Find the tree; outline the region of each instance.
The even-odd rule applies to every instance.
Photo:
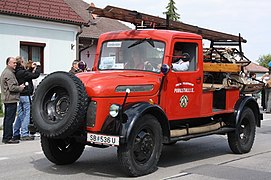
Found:
[[[260,56],[260,58],[256,61],[260,64],[259,65],[263,66],[267,68],[269,68],[268,62],[269,64],[271,61],[271,54],[266,54],[268,55],[264,55]]]
[[[170,0],[166,8],[167,10],[168,11],[162,13],[168,15],[169,19],[169,20],[178,21],[179,21],[180,17],[180,15],[176,12],[177,10],[176,6],[175,8],[175,4],[174,0]]]

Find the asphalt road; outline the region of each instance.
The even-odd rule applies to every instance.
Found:
[[[261,128],[257,128],[256,140],[251,152],[247,154],[237,155],[232,153],[228,146],[226,136],[219,136],[217,135],[190,140],[191,141],[180,142],[171,146],[164,146],[162,154],[159,162],[157,171],[149,175],[132,179],[179,179],[192,180],[196,179],[207,180],[221,179],[238,180],[267,180],[271,179],[271,115],[264,114],[264,120]],[[46,159],[41,149],[39,138],[33,141],[24,142],[14,145],[0,144],[0,180],[10,179],[37,180],[58,179],[56,180],[83,179],[131,179],[123,174],[118,164],[116,148],[112,147],[103,149],[87,147],[82,155],[77,162],[71,165],[61,166],[55,165]],[[0,131],[0,136],[2,136],[2,131]]]

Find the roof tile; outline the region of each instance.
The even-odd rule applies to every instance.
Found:
[[[44,20],[54,21],[66,23],[79,25],[81,24],[85,24],[89,21],[91,17],[87,9],[89,6],[89,4],[81,0],[0,0],[0,14],[6,14],[16,16],[22,16],[27,17]],[[129,29],[128,27],[118,21],[106,18],[99,18],[95,20],[96,25],[91,25],[90,27],[84,28],[83,32],[79,37],[94,38],[98,38],[100,34],[106,32],[116,30],[124,30]]]
[[[26,9],[28,8],[28,5],[26,4],[18,4],[17,9],[23,9],[21,10]]]
[[[44,1],[38,0],[1,0],[0,3],[0,14],[2,13],[11,15],[20,16],[22,15],[37,19],[57,21],[64,22],[71,24],[75,24],[78,25],[83,24],[87,24],[87,21],[86,21],[71,8],[65,1],[66,0],[48,0]],[[42,14],[41,11],[45,11]]]
[[[43,10],[39,11],[40,16],[48,16],[50,14],[46,11],[41,11]]]
[[[116,20],[105,18],[98,18],[92,21],[96,22],[96,25],[90,25],[90,27],[86,27],[83,29],[83,33],[78,37],[82,38],[98,38],[101,34],[109,31],[113,31],[126,30],[131,29],[122,23]],[[83,1],[79,0],[64,0],[69,6],[73,8],[74,11],[87,21],[89,21],[92,17],[87,10],[90,5],[87,3]]]
[[[248,66],[245,67],[246,70],[250,72],[268,72],[269,71],[268,68],[266,68],[255,63],[251,62]]]
[[[19,4],[29,5],[29,2],[27,1],[19,1]]]
[[[40,4],[40,8],[50,8],[50,5],[48,4]]]

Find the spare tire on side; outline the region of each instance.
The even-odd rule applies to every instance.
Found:
[[[70,73],[58,71],[46,76],[38,86],[36,90],[33,98],[32,107],[32,112],[33,122],[35,126],[42,136],[53,138],[63,138],[67,137],[71,135],[81,127],[85,124],[85,120],[88,103],[88,97],[85,88],[83,84],[79,78]]]

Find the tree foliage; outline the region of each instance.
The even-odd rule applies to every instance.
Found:
[[[271,62],[271,54],[266,54],[268,55],[264,55],[260,56],[260,58],[256,61],[260,64],[259,65],[263,66],[267,68],[269,68],[268,63]]]
[[[176,9],[174,0],[169,0],[169,2],[166,8],[167,11],[163,13],[167,15],[168,15],[169,19],[169,20],[178,21],[179,21],[180,17],[180,16],[177,12],[177,7]]]

